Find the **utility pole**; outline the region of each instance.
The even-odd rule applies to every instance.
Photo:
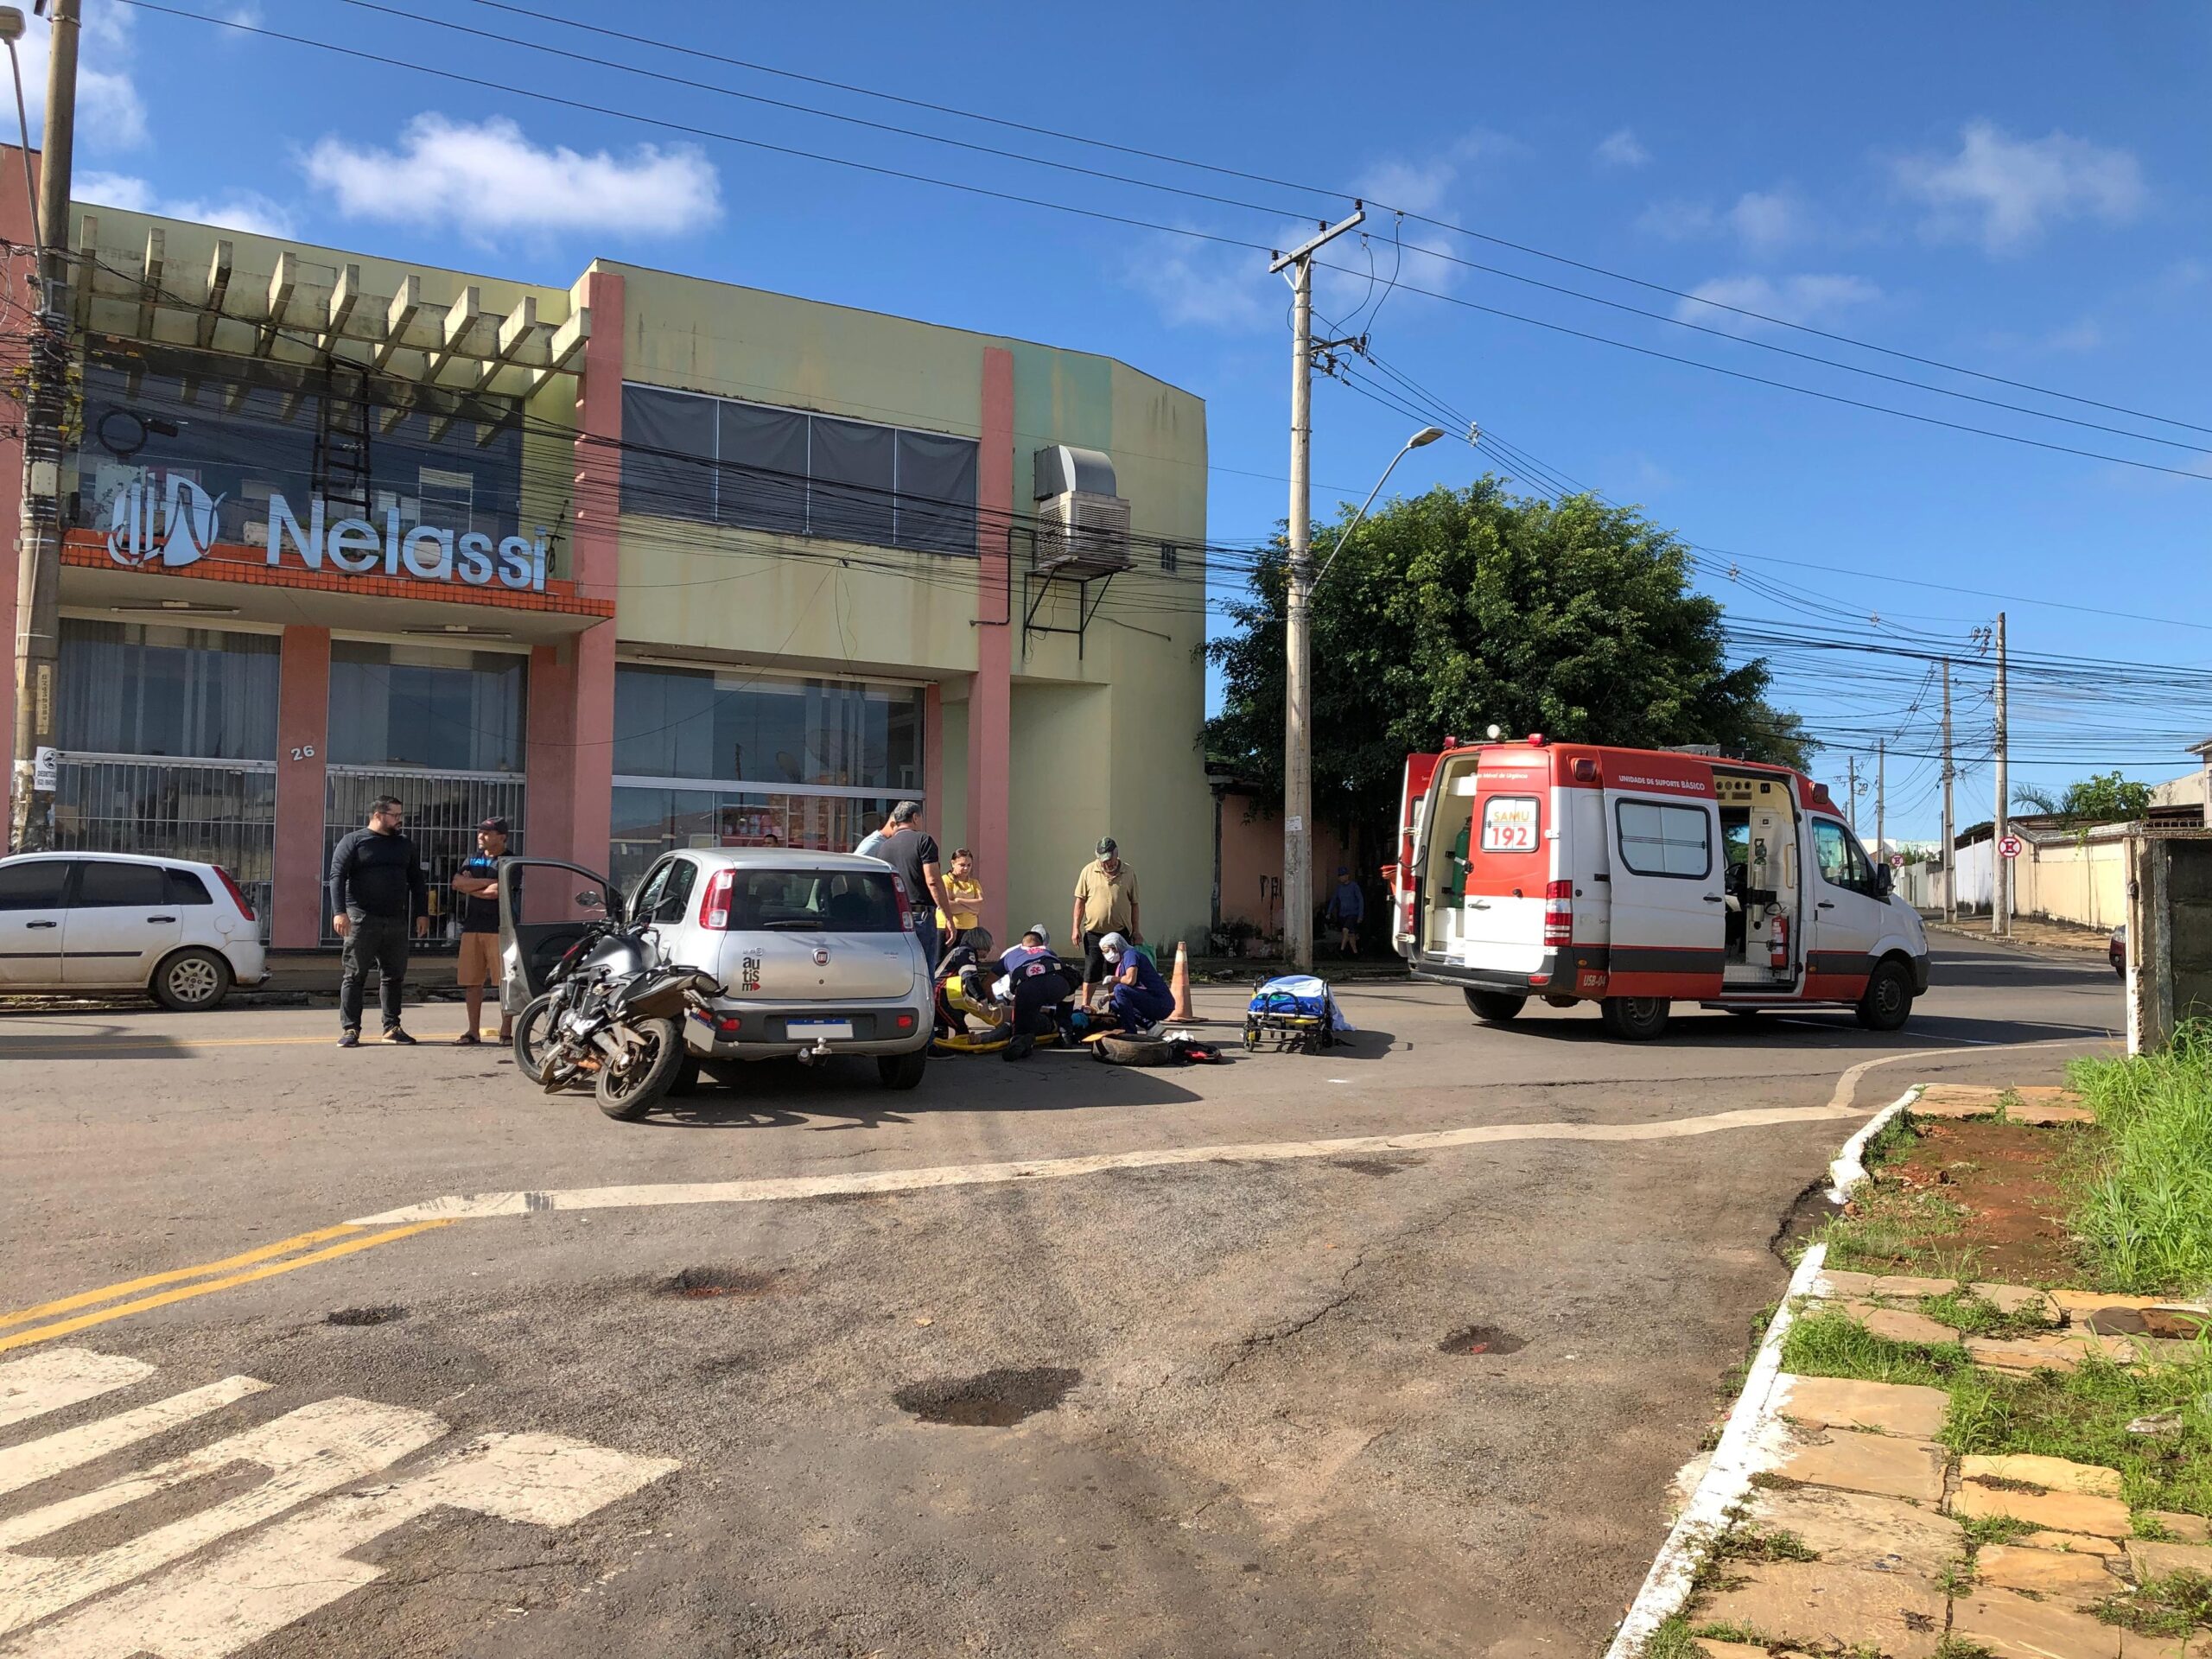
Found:
[[[2009,789],[2005,613],[1999,612],[1995,624],[1994,744],[1995,793],[1993,849],[1993,933],[2000,936],[2009,935],[2011,917],[2011,861],[2001,857],[2001,844],[2009,834],[2008,792]]]
[[[1858,835],[1857,803],[1859,796],[1859,787],[1856,757],[1854,753],[1847,757],[1847,786],[1848,820],[1853,836]]]
[[[1311,798],[1310,589],[1312,585],[1310,477],[1312,338],[1312,259],[1320,247],[1364,221],[1363,207],[1357,207],[1351,217],[1333,226],[1323,225],[1317,235],[1289,253],[1278,255],[1268,267],[1272,274],[1289,269],[1294,293],[1294,375],[1292,390],[1287,611],[1286,747],[1283,815],[1284,841],[1283,894],[1286,956],[1294,969],[1310,972],[1313,962]]]
[[[16,851],[46,850],[51,844],[60,537],[59,482],[69,359],[67,274],[79,0],[49,0],[37,8],[49,16],[50,43],[39,193],[34,209],[37,243],[38,307],[29,349],[22,436],[23,467],[20,524],[11,839]]]
[[[1947,923],[1956,919],[1954,811],[1954,779],[1950,677],[1950,664],[1948,657],[1942,661],[1942,861],[1944,874],[1944,916]]]
[[[1876,791],[1876,842],[1875,855],[1878,861],[1886,861],[1885,836],[1885,765],[1886,739],[1878,739],[1878,758]]]

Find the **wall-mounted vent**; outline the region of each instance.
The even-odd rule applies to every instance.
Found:
[[[1109,497],[1117,494],[1116,476],[1111,458],[1103,452],[1061,445],[1037,448],[1033,458],[1033,499],[1038,502],[1068,493],[1084,493]]]
[[[1111,457],[1099,451],[1060,445],[1039,448],[1033,454],[1033,493],[1035,502],[1036,528],[1033,568],[1041,572],[1085,578],[1130,569],[1128,503],[1117,495]]]

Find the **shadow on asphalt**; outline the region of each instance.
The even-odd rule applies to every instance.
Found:
[[[993,1055],[933,1058],[918,1088],[893,1095],[879,1090],[861,1065],[842,1062],[817,1069],[790,1061],[767,1061],[745,1066],[728,1084],[702,1076],[696,1094],[665,1101],[641,1122],[645,1128],[728,1129],[808,1127],[821,1130],[870,1129],[909,1123],[915,1116],[970,1112],[1044,1114],[1106,1108],[1202,1103],[1204,1096],[1169,1081],[1182,1071],[1107,1065],[1078,1056],[1046,1053],[1014,1063]]]
[[[97,1061],[121,1058],[195,1058],[188,1037],[179,1037],[165,1032],[143,1032],[104,1022],[49,1034],[0,1037],[0,1062],[16,1058],[47,1061]],[[41,1010],[50,1019],[54,1010]]]
[[[1808,1030],[1831,1032],[1873,1053],[1902,1046],[1960,1044],[1990,1046],[2067,1039],[2097,1040],[2114,1034],[2107,1026],[1915,1014],[1903,1031],[1883,1034],[1862,1030],[1848,1011],[1814,1008],[1743,1016],[1719,1012],[1678,1010],[1663,1035],[1648,1046],[1700,1049],[1745,1049],[1778,1034],[1771,1027],[1786,1022],[1796,1038]],[[1563,1043],[1611,1046],[1618,1043],[1595,1018],[1535,1018],[1517,1019],[1508,1029],[1511,1033]],[[1471,1020],[1469,1030],[1498,1028],[1484,1028]]]

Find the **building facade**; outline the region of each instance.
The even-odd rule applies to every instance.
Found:
[[[939,842],[977,853],[992,926],[1065,921],[1075,872],[1109,832],[1141,874],[1148,937],[1202,936],[1211,897],[1211,809],[1202,764],[1206,439],[1201,400],[1108,359],[598,260],[564,288],[418,266],[84,203],[73,211],[78,388],[65,467],[56,839],[65,846],[157,851],[223,862],[257,899],[278,949],[329,942],[318,880],[327,848],[384,792],[401,798],[436,887],[487,814],[512,819],[523,849],[632,879],[663,849],[690,844],[849,848],[899,798],[921,798]],[[0,448],[0,509],[13,517],[22,468],[12,439]],[[0,203],[9,239],[30,240],[19,181]],[[14,634],[14,549],[0,554],[0,604]]]

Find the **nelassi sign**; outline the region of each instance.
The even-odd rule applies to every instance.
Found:
[[[458,533],[419,523],[406,528],[397,508],[385,512],[382,524],[353,516],[327,522],[328,506],[321,496],[310,497],[304,524],[285,496],[273,493],[268,499],[266,563],[280,567],[288,542],[300,566],[320,573],[326,566],[347,576],[377,575],[544,592],[549,540],[543,529],[534,540],[515,536],[498,539],[481,532]],[[222,497],[211,498],[197,481],[180,473],[156,474],[149,469],[114,492],[105,512],[107,552],[113,562],[126,568],[189,566],[207,556],[213,543]]]

